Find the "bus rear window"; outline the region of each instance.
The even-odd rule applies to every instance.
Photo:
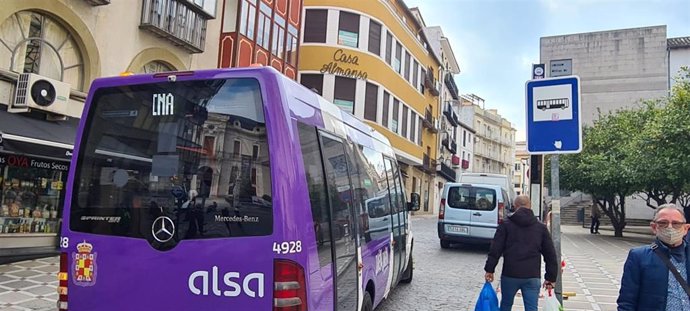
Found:
[[[94,95],[82,139],[72,193],[70,227],[73,231],[159,240],[152,231],[153,222],[160,217],[168,217],[175,225],[174,240],[267,235],[272,233],[273,215],[268,143],[259,83],[253,79],[218,79],[133,85],[100,89]]]

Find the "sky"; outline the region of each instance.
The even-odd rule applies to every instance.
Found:
[[[500,114],[511,122],[517,131],[516,140],[525,140],[525,82],[531,78],[531,64],[539,62],[539,37],[650,26],[667,25],[667,37],[690,36],[690,0],[498,0],[404,0],[408,7],[419,7],[427,26],[441,26],[452,47],[462,71],[455,78],[461,94],[473,93],[485,99],[486,109],[496,108]]]

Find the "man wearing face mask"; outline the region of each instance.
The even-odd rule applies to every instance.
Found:
[[[651,227],[657,238],[655,242],[650,245],[635,248],[630,251],[625,264],[618,301],[618,311],[657,310],[665,311],[690,310],[690,288],[687,283],[690,270],[690,250],[684,238],[690,225],[686,224],[686,219],[682,209],[678,208],[675,204],[663,204],[657,209]]]

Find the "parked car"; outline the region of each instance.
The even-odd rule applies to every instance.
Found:
[[[470,183],[446,183],[443,189],[439,211],[438,226],[438,234],[442,248],[448,248],[453,243],[489,244],[492,240],[497,227],[507,217],[507,213],[512,210],[512,201],[509,196],[508,190],[501,186],[488,184]]]

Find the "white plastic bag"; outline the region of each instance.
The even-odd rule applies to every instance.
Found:
[[[562,311],[564,310],[560,303],[559,302],[553,291],[553,289],[548,289],[546,294],[544,298],[544,304],[543,311]]]

